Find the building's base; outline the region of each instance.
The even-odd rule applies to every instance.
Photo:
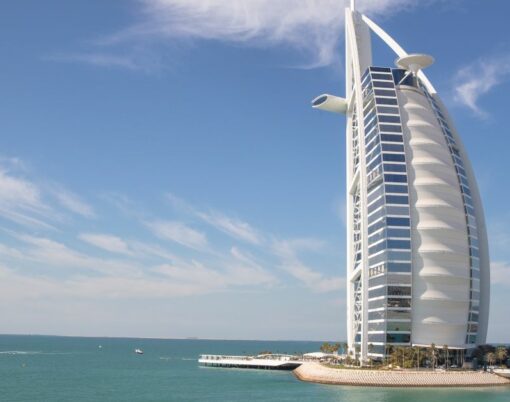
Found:
[[[367,370],[351,369],[340,369],[327,367],[318,363],[304,363],[293,372],[298,379],[303,381],[328,384],[382,387],[478,387],[501,386],[510,386],[510,379],[504,378],[490,373],[478,371],[432,371],[428,370],[414,371]]]

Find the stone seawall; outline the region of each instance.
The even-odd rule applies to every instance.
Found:
[[[467,387],[510,386],[510,379],[504,378],[491,373],[474,371],[395,371],[373,370],[340,369],[327,367],[318,363],[305,363],[293,371],[298,380],[327,384],[365,386],[388,387]]]

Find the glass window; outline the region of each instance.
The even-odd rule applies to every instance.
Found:
[[[379,308],[384,307],[385,303],[385,299],[377,299],[375,300],[369,300],[368,307],[370,309],[375,309]]]
[[[368,233],[370,234],[373,233],[381,228],[385,226],[385,222],[383,218],[382,220],[379,221],[373,224],[374,225],[369,225],[368,229]]]
[[[374,73],[371,74],[372,79],[379,80],[392,80],[392,75],[388,74]]]
[[[396,97],[396,95],[395,91],[392,90],[376,89],[375,88],[374,92],[376,96],[383,96],[392,97]]]
[[[388,272],[411,272],[411,263],[388,262],[387,264],[387,268]]]
[[[401,126],[400,125],[396,125],[380,124],[379,127],[380,131],[383,132],[398,133],[402,132]]]
[[[389,284],[403,284],[403,285],[407,284],[411,284],[412,279],[411,275],[407,274],[408,273],[404,274],[393,273],[391,274],[387,274],[386,276],[388,285]],[[410,267],[410,263],[409,262],[409,267]]]
[[[384,161],[395,162],[405,162],[405,155],[403,154],[385,153],[383,153],[383,159]]]
[[[479,257],[479,253],[478,249],[472,247],[468,250],[470,250],[470,256],[475,257]]]
[[[394,83],[390,81],[391,82],[385,81],[373,81],[373,87],[376,88],[389,88],[393,89],[394,87]],[[394,94],[394,91],[393,92]]]
[[[386,275],[379,275],[381,276],[374,277],[369,279],[369,287],[372,287],[380,285],[385,285],[386,283],[386,279],[387,279]]]
[[[388,226],[410,226],[410,220],[409,218],[393,217],[389,217],[388,216],[387,221]]]
[[[368,207],[368,213],[369,215],[373,212],[380,208],[380,207],[384,205],[384,198],[379,198],[369,206]]]
[[[386,287],[382,287],[378,288],[369,290],[368,295],[369,299],[379,297],[386,296]]]
[[[387,252],[388,258],[389,260],[394,261],[410,261],[411,259],[411,253],[408,251],[402,251],[392,250]]]
[[[389,142],[393,142],[402,143],[403,141],[403,137],[402,135],[388,134],[381,134],[381,140],[384,141]]]
[[[368,218],[368,223],[369,225],[376,221],[382,217],[386,215],[384,208],[382,208],[372,213]],[[370,230],[369,233],[371,233]]]
[[[398,298],[388,298],[387,301],[387,306],[391,308],[394,307],[411,307],[411,299],[407,298],[408,299]]]
[[[404,164],[394,164],[386,163],[383,165],[384,171],[389,172],[400,172],[405,173],[406,171],[406,165]]]
[[[382,185],[381,185],[374,187],[368,195],[367,199],[368,203],[369,204],[377,198],[383,195],[383,189]]]
[[[385,322],[370,322],[368,325],[368,331],[384,331],[385,329]]]
[[[384,342],[386,337],[384,333],[377,333],[373,334],[368,334],[368,342]]]
[[[369,71],[374,72],[382,72],[391,73],[391,68],[383,67],[370,66],[369,69]]]
[[[402,206],[388,205],[390,206],[386,206],[386,211],[387,215],[400,215],[409,216],[409,207],[407,206]]]
[[[387,323],[387,331],[392,332],[410,332],[411,330],[411,323],[409,322],[394,322],[390,321],[388,322]]]
[[[388,310],[387,313],[387,318],[390,319],[411,319],[411,312],[408,310]]]
[[[386,237],[385,231],[383,229],[372,236],[369,236],[369,245],[375,244],[378,241]]]
[[[378,114],[382,113],[387,114],[399,114],[399,110],[397,107],[383,106],[378,106],[377,108],[377,112]]]
[[[387,182],[395,182],[406,183],[407,181],[407,176],[405,175],[388,174],[384,174],[384,181]]]
[[[384,252],[381,253],[375,256],[370,256],[369,259],[369,266],[372,266],[380,263],[386,261],[386,253]]]
[[[410,249],[411,247],[411,242],[408,240],[397,240],[391,239],[387,241],[387,248],[392,249]]]
[[[409,204],[409,200],[407,196],[397,195],[386,195],[386,203],[391,204],[403,204],[407,205]]]
[[[404,146],[399,144],[389,144],[383,143],[382,145],[382,149],[383,151],[398,152],[404,152]]]
[[[380,115],[378,115],[378,118],[379,122],[397,123],[401,123],[400,117],[398,116]]]
[[[403,193],[407,194],[408,193],[408,189],[407,185],[398,185],[387,184],[385,187],[386,193]]]
[[[389,343],[409,343],[410,341],[410,334],[404,334],[396,333],[398,334],[392,333],[388,333],[386,336],[386,341]]]
[[[411,287],[401,286],[389,286],[387,292],[388,296],[411,296]]]
[[[368,251],[370,255],[374,254],[385,249],[386,247],[386,242],[384,241],[381,242],[376,244],[376,245],[369,247]]]
[[[378,105],[398,105],[397,100],[393,98],[383,98],[377,97],[375,98],[377,106]]]
[[[386,231],[388,237],[408,238],[410,238],[410,230],[408,229],[404,229],[388,228]]]

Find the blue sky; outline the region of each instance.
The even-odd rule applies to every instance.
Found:
[[[329,0],[233,1],[177,0],[74,1],[52,0],[44,2],[6,2],[0,6],[0,231],[0,298],[3,314],[0,332],[112,336],[180,337],[191,336],[234,339],[345,339],[344,118],[311,110],[309,100],[324,91],[343,95],[343,3]],[[493,279],[489,341],[508,341],[507,295],[510,290],[510,219],[507,165],[508,131],[505,121],[510,89],[510,46],[506,21],[510,5],[502,1],[466,1],[358,0],[359,5],[409,51],[431,53],[437,60],[427,73],[451,111],[473,163],[482,193],[489,230]],[[391,65],[395,56],[379,46],[375,51],[376,64]]]

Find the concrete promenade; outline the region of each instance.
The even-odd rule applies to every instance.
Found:
[[[331,368],[318,363],[305,363],[293,371],[298,380],[327,384],[366,386],[389,387],[467,387],[510,386],[510,379],[504,378],[491,373],[475,371],[399,371],[356,369],[343,369]]]

